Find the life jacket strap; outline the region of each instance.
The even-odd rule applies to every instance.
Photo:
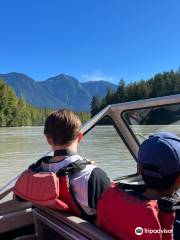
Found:
[[[92,215],[88,215],[81,206],[75,197],[71,184],[69,187],[69,190],[74,201],[80,212],[80,217],[87,221],[92,222],[90,223],[94,223],[94,222],[96,219],[96,214]]]
[[[158,200],[158,206],[160,210],[167,213],[171,213],[175,211],[180,210],[180,197],[162,197],[162,198]]]
[[[29,169],[33,171],[34,172],[39,173],[37,172],[42,172],[41,164],[44,160],[44,162],[48,162],[52,157],[53,156],[47,156],[40,158],[38,161],[29,166]]]
[[[70,176],[82,170],[86,167],[86,165],[92,164],[91,162],[86,159],[82,159],[81,161],[80,159],[76,161],[72,163],[71,163],[67,166],[63,168],[61,168],[57,173],[56,171],[57,176],[66,176],[66,175]]]

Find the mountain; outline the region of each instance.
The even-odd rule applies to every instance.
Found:
[[[1,78],[10,86],[15,90],[16,94],[18,97],[23,96],[29,104],[39,107],[53,106],[53,104],[56,99],[52,96],[47,96],[47,95],[46,91],[39,86],[38,86],[36,81],[24,74],[18,73],[9,73],[7,74],[0,74],[0,78]]]
[[[44,81],[38,82],[37,81],[37,85],[44,89],[47,93],[48,95],[53,96],[57,99],[59,100],[59,99],[64,103],[63,106],[78,110],[80,111],[89,110],[89,106],[88,108],[86,107],[90,105],[91,97],[91,95],[83,88],[81,83],[79,81],[72,77],[62,74],[59,75],[48,79]],[[55,105],[55,102],[53,106],[57,108],[59,107],[59,104]]]
[[[117,89],[117,85],[111,83],[106,81],[91,81],[83,83],[79,81],[73,77],[67,75],[61,74],[43,81],[36,81],[25,74],[13,72],[6,74],[0,74],[0,78],[1,78],[9,85],[15,90],[17,96],[19,97],[21,96],[25,98],[28,103],[34,106],[39,107],[53,108],[55,109],[59,108],[66,107],[79,111],[90,111],[90,105],[92,97],[97,94],[102,97],[104,97],[108,87],[114,91]]]
[[[117,87],[118,86],[107,81],[100,80],[98,81],[89,81],[81,84],[83,85],[83,86],[86,90],[87,91],[92,95],[90,96],[99,95],[100,97],[104,97],[106,95],[107,89],[108,88],[114,90],[112,91],[116,91]]]

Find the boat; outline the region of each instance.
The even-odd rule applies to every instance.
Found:
[[[80,240],[113,240],[114,238],[101,230],[94,225],[80,218],[67,213],[54,210],[39,206],[34,206],[29,202],[21,201],[12,195],[12,187],[18,177],[11,180],[7,185],[0,189],[0,239],[3,240],[13,239],[20,240],[32,240],[36,239],[41,240],[57,239]],[[180,129],[178,130],[180,122],[180,94],[169,96],[122,103],[113,104],[106,107],[97,114],[89,121],[82,126],[82,131],[84,136],[90,133],[98,125],[113,126],[117,132],[118,137],[125,145],[135,162],[137,161],[137,155],[140,143],[150,134],[150,126],[155,126],[156,131],[170,131],[174,132],[178,135],[180,135]],[[114,181],[121,184],[131,185],[135,185],[142,188],[144,184],[142,179],[134,169],[131,173],[116,177]],[[142,133],[142,128],[146,130],[146,134]],[[121,160],[119,157],[119,165],[121,165]],[[7,201],[7,196],[10,196]]]

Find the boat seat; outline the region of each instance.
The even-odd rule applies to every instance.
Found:
[[[18,201],[15,199],[14,199],[7,202],[2,203],[0,206],[0,223],[1,221],[0,228],[0,234],[7,232],[12,231],[16,229],[31,225],[33,224],[33,217],[32,212],[31,203],[27,202],[22,202]]]
[[[38,208],[33,209],[33,213],[35,221],[35,228],[37,232],[38,238],[38,240],[47,240],[51,239],[53,233],[53,238],[56,239],[72,239],[93,240],[115,240],[114,238],[107,234],[97,227],[89,222],[77,217],[70,214],[46,208],[40,207],[36,207]],[[48,238],[47,234],[51,231],[51,233]]]

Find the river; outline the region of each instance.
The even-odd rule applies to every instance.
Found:
[[[0,128],[0,188],[9,180],[42,156],[46,154],[50,149],[43,134],[43,127],[23,127],[19,128]],[[113,179],[123,175],[135,173],[136,169],[136,163],[124,144],[115,130],[112,126],[96,126],[86,135],[84,137],[79,147],[79,151],[82,156],[90,159],[95,160],[97,165],[105,170],[109,176]],[[136,128],[135,131],[143,135],[148,136],[151,132],[158,131],[159,127],[155,126],[143,127],[141,125],[141,129]],[[178,134],[180,130],[179,126],[171,126],[171,129],[165,129],[175,132],[178,128]]]
[[[27,127],[15,128],[0,128],[0,187],[4,184],[10,179],[15,176],[26,168],[32,163],[47,153],[50,149],[43,134],[43,127]],[[118,135],[112,127],[102,126],[98,126],[88,133],[84,138],[81,143],[79,147],[79,151],[82,156],[90,159],[95,160],[97,165],[105,170],[111,178],[114,178],[127,173],[133,173],[133,169],[135,172],[135,162],[123,143],[120,139]]]

